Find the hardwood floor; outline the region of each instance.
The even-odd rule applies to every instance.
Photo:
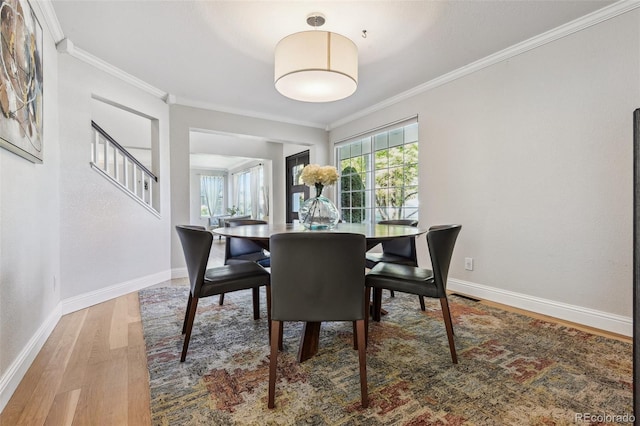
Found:
[[[118,298],[62,317],[0,416],[0,425],[68,425],[72,424],[145,425],[150,424],[149,387],[145,349],[137,293],[132,293]]]
[[[63,316],[0,416],[0,426],[27,425],[151,425],[149,383],[145,349],[137,292]],[[601,331],[489,302],[483,303],[550,321],[560,322],[580,329],[631,343],[631,338]],[[224,240],[215,239],[209,263],[221,265],[224,253]],[[188,285],[185,279],[163,283],[158,285]]]

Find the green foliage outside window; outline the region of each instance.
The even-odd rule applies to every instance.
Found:
[[[352,208],[343,210],[342,218],[345,222],[352,223],[360,223],[364,221],[365,217],[365,191],[364,193],[365,185],[359,173],[354,167],[348,166],[342,170],[341,185],[343,189],[341,196],[341,206],[349,206]]]
[[[417,165],[418,153],[418,143],[414,143],[392,148],[376,151],[375,156],[376,169],[375,180],[375,197],[377,213],[381,220],[398,219],[406,217],[403,210],[412,200],[417,200],[418,190],[418,169]]]

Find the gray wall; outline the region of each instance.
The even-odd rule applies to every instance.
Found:
[[[34,164],[4,149],[0,149],[0,409],[5,405],[13,389],[32,360],[29,356],[22,359],[27,366],[16,365],[17,360],[26,346],[43,344],[50,330],[59,316],[60,284],[60,216],[59,199],[60,151],[58,132],[58,58],[54,43],[48,32],[44,30],[43,85],[43,156],[43,164]],[[8,374],[13,373],[12,368],[18,368],[13,379]]]
[[[62,298],[68,299],[166,271],[168,275],[170,207],[169,184],[169,108],[164,102],[68,55],[61,55],[60,60],[60,91],[59,108],[60,112],[61,168],[60,188],[61,220],[61,260]],[[90,167],[91,111],[92,94],[144,114],[159,123],[160,161],[154,172],[159,178],[160,192],[160,219],[147,211]]]
[[[420,156],[420,226],[460,222],[463,226],[453,258],[450,276],[458,281],[452,287],[529,308],[555,313],[553,304],[567,313],[575,307],[579,315],[604,315],[606,320],[626,322],[618,332],[631,331],[632,293],[632,111],[640,105],[640,10],[635,10],[431,90],[330,131],[332,142],[404,117],[419,114]],[[464,270],[464,257],[475,258],[475,271]],[[424,241],[420,248],[423,260],[427,256]]]

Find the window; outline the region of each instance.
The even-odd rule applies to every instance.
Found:
[[[234,206],[238,209],[236,214],[243,215],[249,215],[254,218],[259,219],[265,218],[268,214],[268,189],[265,185],[264,180],[263,164],[258,165],[234,174],[234,188],[235,192],[234,201]]]
[[[201,217],[209,217],[223,215],[224,207],[224,186],[225,180],[223,176],[200,175],[201,207]]]
[[[237,198],[235,206],[238,208],[238,214],[243,215],[251,215],[252,208],[251,185],[251,173],[247,171],[236,173],[236,179]]]
[[[341,144],[336,149],[336,162],[341,175],[339,187],[339,201],[343,221],[352,223],[373,222],[391,219],[418,218],[418,125],[416,119],[375,132],[364,137]]]

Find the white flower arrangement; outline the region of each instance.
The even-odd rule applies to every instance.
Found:
[[[337,170],[334,166],[320,166],[316,164],[310,164],[305,166],[302,172],[301,177],[302,180],[307,186],[314,187],[331,185],[337,182],[339,176]]]

